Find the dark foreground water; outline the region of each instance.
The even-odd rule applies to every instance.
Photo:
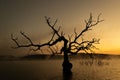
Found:
[[[0,80],[65,80],[65,76],[62,73],[62,60],[34,60],[32,61],[0,61]],[[71,61],[73,65],[72,72],[73,72],[69,79],[70,80],[120,80],[120,59],[101,60],[95,60],[92,64],[91,60],[87,60],[89,59],[85,60],[71,60]]]

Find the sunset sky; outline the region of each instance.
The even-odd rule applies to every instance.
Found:
[[[65,35],[73,33],[75,27],[77,28],[77,32],[81,31],[81,28],[84,27],[84,20],[88,18],[89,18],[89,14],[92,13],[95,20],[99,14],[102,13],[100,19],[104,19],[104,22],[102,22],[93,28],[93,30],[88,32],[89,34],[86,33],[87,37],[93,39],[91,38],[97,37],[95,38],[100,38],[100,44],[96,46],[100,49],[95,52],[104,53],[112,53],[116,54],[120,53],[120,0],[0,0],[0,55],[8,55],[6,54],[13,55],[25,54],[29,53],[29,50],[23,49],[14,49],[10,48],[15,45],[14,44],[10,37],[10,34],[15,34],[15,36],[21,37],[19,33],[21,31],[25,32],[33,41],[38,42],[38,41],[42,43],[42,42],[46,41],[51,32],[51,29],[47,26],[45,21],[44,16],[48,16],[52,18],[54,21],[54,19],[58,19],[58,25],[62,26],[62,30],[67,34]]]

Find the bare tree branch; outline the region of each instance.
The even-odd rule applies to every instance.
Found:
[[[78,39],[81,35],[89,30],[92,30],[90,28],[94,26],[103,21],[105,20],[99,20],[101,14],[99,14],[96,21],[94,23],[92,16],[92,14],[90,14],[90,16],[88,20],[89,21],[85,20],[86,25],[84,29],[81,31],[77,37],[75,37],[74,42]]]
[[[50,17],[47,17],[45,16],[46,21],[49,27],[56,33],[59,38],[60,36],[58,32],[54,27],[57,22],[57,19],[53,25],[50,23]]]
[[[48,42],[41,44],[34,44],[30,38],[24,33],[21,31],[20,34],[27,39],[29,43],[27,44],[22,44],[18,43],[18,39],[13,37],[13,34],[11,34],[11,39],[15,42],[17,46],[13,48],[27,47],[32,47],[32,46],[37,48],[35,49],[30,49],[34,51],[40,50],[41,47],[46,46],[52,46],[61,41],[62,41],[63,37],[62,34],[63,36],[63,32],[60,36],[59,33],[57,32],[59,32],[61,27],[57,28],[59,29],[57,30],[54,28],[57,22],[57,20],[55,21],[53,25],[51,25],[49,16],[48,19],[46,16],[45,18],[47,23],[49,27],[53,30],[53,34],[51,38]],[[59,37],[58,38],[54,40],[53,41],[55,34]]]
[[[17,40],[19,39],[17,38],[13,38],[13,34],[11,34],[11,39],[15,42],[17,46],[20,46]],[[13,48],[15,48],[14,46]]]
[[[73,35],[68,35],[68,40],[70,44],[71,40],[71,39]]]
[[[21,35],[27,39],[30,43],[30,44],[34,44],[33,43],[30,38],[26,35],[25,36],[24,32],[20,31]]]
[[[76,28],[74,28],[75,39],[78,35],[76,31]]]
[[[76,28],[74,28],[74,36],[75,34],[74,39],[72,35],[70,35],[72,36],[68,35],[68,39],[66,39],[65,34],[62,30],[61,32],[61,27],[60,25],[57,29],[55,28],[58,21],[57,18],[53,24],[51,23],[51,19],[52,18],[48,17],[45,16],[46,23],[48,24],[48,28],[49,27],[52,29],[53,33],[50,39],[49,41],[48,39],[48,42],[40,44],[36,44],[32,42],[32,41],[24,32],[20,32],[21,35],[28,40],[29,43],[27,44],[21,44],[18,42],[18,38],[14,38],[13,34],[11,34],[11,38],[15,43],[17,46],[13,48],[28,47],[36,47],[30,50],[36,51],[38,50],[42,50],[41,47],[48,46],[52,53],[56,53],[55,52],[57,53],[58,49],[56,48],[51,47],[55,45],[59,42],[63,41],[64,43],[64,44],[61,49],[61,54],[62,52],[66,53],[65,52],[67,53],[76,54],[80,52],[82,50],[86,52],[86,53],[90,51],[91,52],[93,52],[92,48],[93,49],[98,49],[92,44],[99,44],[99,40],[101,39],[97,39],[93,38],[91,41],[87,40],[89,41],[85,41],[83,38],[83,34],[88,31],[91,30],[92,27],[103,21],[104,20],[100,20],[100,15],[102,14],[99,14],[96,21],[93,20],[93,17],[91,13],[90,16],[88,20],[85,20],[85,27],[79,34],[76,32]],[[80,41],[77,40],[80,38],[82,38],[82,40]],[[55,37],[56,35],[57,37],[57,38]]]

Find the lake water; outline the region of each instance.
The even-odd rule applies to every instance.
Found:
[[[62,65],[63,60],[32,60],[30,61],[0,61],[0,80],[65,80],[65,78],[63,74],[62,73]],[[77,59],[78,60],[71,60],[71,62],[73,65],[72,71],[72,75],[70,76],[69,80],[120,80],[120,59],[101,60],[95,60],[92,65],[91,60],[85,59],[86,60],[80,59],[81,60]]]

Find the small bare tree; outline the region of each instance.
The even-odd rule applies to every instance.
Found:
[[[77,33],[75,28],[74,31],[74,36],[70,35],[72,36],[68,35],[68,37],[65,37],[65,33],[64,35],[63,31],[61,31],[61,27],[60,27],[57,29],[55,28],[58,20],[54,20],[56,21],[53,23],[51,23],[51,18],[49,17],[45,17],[46,22],[51,29],[52,29],[53,33],[50,40],[48,42],[41,44],[37,44],[33,43],[33,42],[25,33],[21,32],[19,33],[28,40],[29,44],[21,44],[19,43],[17,38],[14,38],[13,34],[11,34],[11,39],[15,42],[17,46],[13,48],[17,49],[15,48],[28,47],[34,47],[36,48],[32,49],[34,51],[41,50],[42,47],[47,46],[54,52],[51,47],[55,45],[59,42],[63,41],[63,47],[62,45],[61,50],[60,52],[64,54],[64,60],[62,65],[63,67],[63,72],[68,73],[72,72],[71,71],[72,65],[69,61],[68,56],[68,54],[74,54],[72,55],[79,53],[80,53],[81,50],[85,51],[86,53],[90,52],[94,52],[93,51],[92,49],[97,47],[94,46],[94,44],[98,44],[100,39],[97,39],[93,38],[93,39],[89,41],[87,40],[83,40],[82,35],[88,31],[91,30],[92,27],[103,21],[104,20],[101,20],[99,19],[101,14],[99,15],[98,16],[96,20],[93,20],[93,17],[91,13],[90,16],[86,21],[85,19],[85,26],[83,30],[81,32]],[[81,42],[77,39],[82,38]]]

